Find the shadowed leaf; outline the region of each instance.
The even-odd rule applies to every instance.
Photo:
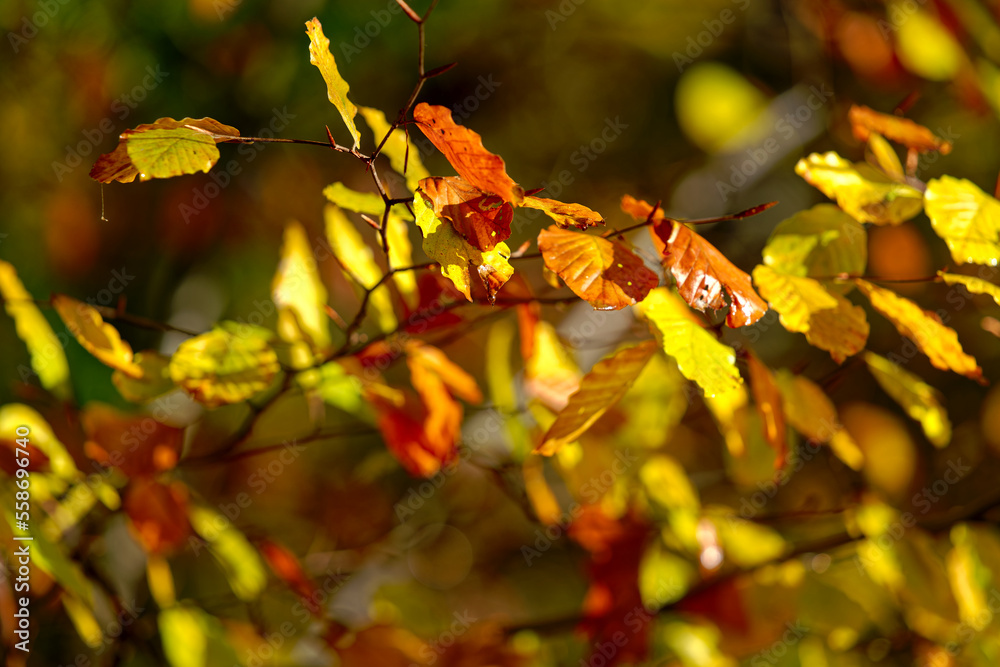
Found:
[[[207,542],[208,549],[220,565],[234,593],[239,600],[248,601],[256,599],[263,591],[267,583],[267,577],[261,557],[243,534],[226,518],[212,509],[203,506],[192,505],[188,515],[192,528]]]
[[[773,374],[755,354],[751,353],[748,357],[749,377],[756,410],[760,418],[765,439],[776,453],[775,468],[780,470],[785,465],[787,454],[787,445],[786,422],[781,395]]]
[[[131,377],[123,371],[116,369],[112,375],[112,382],[124,399],[134,403],[145,403],[175,388],[174,384],[170,378],[168,370],[170,359],[152,350],[146,350],[135,354],[133,358],[134,365],[140,369],[141,373],[140,377],[136,378]]]
[[[861,450],[841,424],[835,406],[819,386],[807,378],[797,375],[792,375],[789,371],[782,369],[775,374],[775,379],[782,396],[784,409],[788,423],[803,436],[813,441],[828,444],[836,455],[853,470],[860,470],[864,461],[864,456]]]
[[[457,233],[476,249],[486,252],[491,250],[499,243],[507,240],[511,233],[510,226],[513,215],[513,207],[496,196],[488,194],[471,185],[460,177],[432,177],[420,181],[420,191],[432,203],[435,215],[450,222]]]

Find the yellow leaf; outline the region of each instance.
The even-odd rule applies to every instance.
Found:
[[[540,522],[547,525],[555,525],[561,514],[561,508],[555,495],[545,479],[544,468],[545,463],[542,457],[534,455],[530,455],[525,458],[523,469],[525,492]]]
[[[620,351],[613,356],[598,362],[588,374],[582,379],[578,390],[570,396],[566,407],[562,409],[545,435],[541,444],[535,451],[549,457],[562,446],[576,440],[622,398],[656,350],[656,342],[647,341]]]
[[[189,515],[192,528],[208,543],[208,549],[219,563],[234,593],[239,600],[248,601],[256,599],[264,589],[267,583],[267,574],[261,557],[244,535],[226,518],[208,507],[191,505]]]
[[[801,211],[778,224],[772,232],[762,253],[764,264],[778,272],[790,275],[810,277],[820,280],[829,291],[845,293],[854,288],[850,282],[837,282],[822,279],[841,274],[858,275],[864,273],[867,263],[867,234],[865,228],[852,217],[833,204],[819,204],[807,210]]]
[[[952,430],[947,413],[939,401],[939,394],[936,389],[925,383],[918,377],[885,358],[871,352],[866,352],[864,357],[869,369],[879,384],[906,412],[911,418],[920,423],[925,434],[930,442],[938,447],[944,447],[950,442]]]
[[[959,263],[971,263],[997,266],[1000,261],[1000,203],[968,180],[945,176],[940,179],[932,179],[928,183],[925,195],[925,207],[935,233],[946,242],[954,260]]]
[[[328,316],[325,311],[327,292],[321,280],[307,234],[300,223],[292,221],[286,224],[279,265],[271,284],[272,299],[278,308],[278,332],[281,339],[292,345],[292,364],[297,367],[306,367],[314,361],[315,356],[328,349],[331,344]]]
[[[700,507],[700,502],[697,491],[691,483],[685,470],[677,461],[667,455],[655,455],[643,464],[639,475],[648,496],[665,509],[674,510],[697,511]]]
[[[639,307],[639,312],[653,324],[665,352],[676,360],[680,371],[687,378],[697,383],[708,396],[728,392],[743,382],[735,363],[735,354],[732,348],[721,343],[700,325],[686,305],[676,296],[666,288],[653,289]]]
[[[340,75],[334,58],[329,48],[329,41],[323,32],[322,25],[316,17],[306,23],[307,29],[306,33],[310,39],[309,51],[310,55],[310,63],[316,66],[320,71],[327,85],[329,100],[338,110],[354,141],[353,148],[358,148],[360,141],[360,134],[355,124],[354,118],[357,113],[357,107],[348,99],[349,85]]]
[[[494,300],[498,291],[513,275],[513,268],[509,263],[510,249],[504,242],[497,243],[492,250],[484,252],[474,247],[458,234],[450,223],[437,216],[422,194],[418,192],[414,199],[414,209],[417,224],[423,233],[423,248],[428,257],[439,264],[442,275],[449,279],[468,300],[472,301],[471,292],[470,271],[474,268],[482,281],[490,301]]]
[[[65,447],[57,438],[51,427],[35,409],[21,403],[10,403],[0,406],[0,433],[15,434],[18,427],[25,427],[30,430],[29,439],[30,444],[39,449],[49,460],[49,467],[53,474],[66,481],[76,480],[79,472],[73,459]]]
[[[170,667],[207,667],[211,665],[239,664],[240,660],[235,651],[228,635],[226,626],[215,616],[194,605],[183,603],[161,610],[158,617],[158,628],[163,646],[163,651]]]
[[[371,248],[364,240],[357,228],[340,208],[329,203],[324,210],[327,239],[346,276],[364,290],[370,290],[382,280],[384,274],[376,262]],[[394,331],[398,323],[393,306],[392,295],[384,284],[373,290],[369,298],[369,306],[376,316],[379,327],[383,332]]]
[[[133,362],[141,371],[141,377],[134,378],[123,372],[116,369],[112,375],[112,381],[124,399],[136,403],[145,403],[175,388],[170,378],[168,370],[170,359],[152,350],[147,350],[134,355]]]
[[[273,333],[260,327],[224,321],[212,331],[184,341],[174,353],[169,366],[170,377],[195,399],[209,407],[244,401],[267,388],[279,369],[277,357],[269,342]]]
[[[742,414],[749,402],[749,395],[744,385],[737,385],[727,392],[705,397],[705,403],[715,420],[725,440],[729,454],[735,457],[743,456],[747,450],[745,427],[745,419]]]
[[[959,274],[950,274],[940,270],[937,275],[941,277],[947,285],[962,284],[970,293],[989,295],[1000,306],[1000,286],[990,282],[981,278]]]
[[[895,182],[865,163],[853,164],[833,152],[822,154],[814,153],[798,162],[795,169],[798,174],[829,197],[837,201],[839,206],[859,221],[877,224],[897,225],[917,215],[923,207],[923,198],[920,192],[913,187]]]
[[[385,209],[385,204],[380,195],[374,192],[359,192],[349,188],[341,182],[336,182],[323,189],[323,194],[329,202],[345,209],[366,214],[380,221]]]
[[[394,212],[390,212],[387,225],[388,243],[388,257],[390,266],[395,269],[413,265],[412,246],[409,235],[410,225],[407,220],[398,215]],[[411,310],[417,310],[419,303],[419,294],[417,280],[417,275],[415,271],[397,271],[392,277],[401,296]]]
[[[580,204],[571,203],[567,204],[556,200],[531,196],[526,196],[522,202],[523,207],[541,210],[552,219],[561,227],[566,228],[572,226],[582,229],[593,226],[606,224],[603,218],[598,212]]]
[[[740,567],[751,568],[779,558],[786,551],[787,545],[784,539],[772,528],[739,518],[731,514],[712,518],[724,553],[725,559]]]
[[[833,309],[825,309],[812,314],[809,323],[809,329],[805,333],[807,341],[812,345],[829,352],[833,360],[838,364],[862,350],[867,342],[870,328],[864,309],[853,304],[847,299],[839,294],[831,293],[837,303],[837,307]]]
[[[914,11],[914,6],[906,4],[905,0],[897,0],[887,5],[887,16],[906,16],[899,24],[896,37],[897,45],[896,51],[900,61],[907,69],[921,77],[935,81],[947,81],[957,76],[966,58],[962,47],[943,23],[928,12],[918,9]]]
[[[553,326],[549,322],[539,321],[534,330],[533,354],[527,361],[525,367],[525,379],[526,389],[529,395],[538,398],[555,411],[561,411],[567,403],[569,396],[578,390],[581,376],[579,369],[572,357],[560,341]]]
[[[0,295],[3,299],[6,312],[14,321],[17,336],[24,342],[29,352],[31,367],[38,376],[43,387],[62,400],[69,399],[72,393],[69,378],[69,369],[62,344],[20,281],[13,266],[7,262],[0,260]]]
[[[889,319],[901,334],[910,338],[929,359],[934,366],[942,370],[950,370],[982,383],[982,370],[974,358],[963,351],[955,331],[941,323],[936,314],[922,309],[913,302],[885,289],[876,286],[859,278],[856,283],[861,291],[871,300],[872,306]]]
[[[837,456],[850,467],[855,470],[860,469],[864,461],[864,456],[861,450],[841,424],[834,405],[820,387],[807,378],[793,374],[783,369],[776,372],[776,381],[782,396],[785,414],[789,424],[803,436],[813,441],[828,444]]]
[[[817,281],[810,278],[783,274],[763,265],[758,265],[752,272],[754,281],[761,294],[778,313],[781,324],[789,331],[803,333],[810,330],[810,319],[816,313],[823,310],[837,308],[838,303],[834,296]]]
[[[123,341],[115,328],[104,322],[101,316],[94,307],[62,294],[55,294],[52,299],[53,306],[77,341],[101,362],[110,367],[119,370],[127,376],[137,379],[142,377],[143,371],[133,360],[133,353],[131,347]]]
[[[644,448],[656,448],[662,446],[671,436],[675,427],[680,423],[688,407],[690,386],[679,371],[674,360],[664,355],[653,355],[621,403],[621,408],[627,415],[625,423],[621,425],[620,440]]]
[[[408,141],[402,129],[396,128],[383,147],[381,153],[387,157],[393,170],[405,177],[407,186],[411,192],[415,192],[420,180],[431,176],[422,163],[419,152],[412,142]],[[380,143],[389,130],[390,125],[382,111],[374,108],[361,106],[359,110],[373,133],[376,146]]]

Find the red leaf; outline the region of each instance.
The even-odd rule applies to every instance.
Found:
[[[507,240],[511,234],[510,226],[513,215],[513,207],[495,195],[491,195],[471,185],[460,177],[433,177],[420,180],[420,187],[438,217],[449,220],[456,231],[472,245],[481,251],[489,251],[499,243]]]
[[[285,583],[302,598],[304,605],[314,616],[322,617],[323,608],[315,602],[319,596],[317,586],[305,573],[297,557],[283,545],[267,539],[260,541],[257,545],[259,551],[275,575]]]
[[[130,527],[137,540],[149,554],[162,554],[172,552],[183,546],[191,532],[188,516],[188,492],[186,486],[176,481],[167,485],[148,478],[141,478],[130,483],[124,498],[123,508],[131,522]]]

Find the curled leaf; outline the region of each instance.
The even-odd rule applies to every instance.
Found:
[[[329,100],[337,109],[354,141],[353,146],[356,150],[360,142],[360,133],[357,128],[354,119],[357,113],[357,107],[348,99],[349,85],[340,75],[334,58],[329,48],[329,41],[323,32],[322,25],[316,17],[306,23],[306,32],[310,40],[309,50],[311,63],[319,69],[327,86]]]
[[[1000,306],[1000,286],[981,278],[959,274],[950,274],[940,270],[937,275],[943,279],[946,284],[951,285],[962,284],[970,293],[988,295]]]
[[[952,429],[947,413],[939,400],[940,396],[936,389],[924,382],[917,376],[905,370],[897,364],[870,351],[865,353],[864,358],[868,368],[879,384],[906,412],[911,418],[920,423],[923,430],[929,441],[937,447],[944,447],[950,442]]]
[[[573,203],[565,203],[552,199],[530,196],[526,196],[521,204],[523,207],[541,210],[561,227],[567,228],[572,226],[582,230],[592,226],[604,225],[605,222],[601,214],[581,204]]]
[[[106,323],[94,307],[62,294],[56,294],[52,299],[53,306],[77,341],[100,361],[132,378],[142,378],[143,371],[133,360],[133,352],[130,346],[122,340],[117,330],[111,325]]]
[[[848,116],[855,138],[861,141],[868,141],[872,134],[876,133],[898,143],[921,152],[937,151],[945,155],[951,152],[951,143],[938,137],[927,128],[908,119],[875,111],[867,106],[851,105]]]

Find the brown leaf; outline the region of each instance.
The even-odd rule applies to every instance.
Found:
[[[538,234],[538,244],[546,266],[557,274],[573,292],[599,310],[616,310],[642,301],[658,281],[658,277],[643,264],[642,260],[620,243],[595,236],[552,226]]]
[[[946,156],[951,151],[952,143],[938,137],[927,128],[905,118],[878,112],[865,106],[853,105],[848,113],[854,137],[860,141],[868,141],[870,134],[874,132],[898,143],[921,152],[938,151]]]
[[[233,140],[225,137],[237,137],[241,134],[237,129],[207,117],[199,119],[186,118],[179,120],[168,118],[161,118],[150,124],[142,124],[133,129],[126,130],[120,136],[119,144],[114,151],[100,155],[89,173],[90,177],[102,183],[109,183],[116,181],[124,183],[132,182],[139,174],[127,152],[127,141],[129,136],[149,130],[160,129],[173,129],[187,126],[202,130],[213,135],[223,135],[213,137],[216,144]]]
[[[191,527],[187,518],[188,494],[187,487],[177,480],[169,484],[164,484],[148,478],[140,478],[129,485],[124,499],[123,508],[130,521],[130,527],[137,540],[147,553],[156,554],[170,553],[184,545],[191,532]]]
[[[779,470],[784,467],[787,455],[787,443],[786,422],[781,393],[772,372],[755,354],[751,353],[747,356],[751,387],[756,410],[760,418],[765,439],[777,455],[775,461],[775,469]]]
[[[438,217],[449,220],[456,231],[471,245],[482,251],[489,251],[499,243],[507,240],[511,234],[510,226],[513,215],[513,207],[496,196],[488,194],[459,177],[433,177],[420,180],[420,187],[425,196],[432,205],[435,213]]]
[[[503,159],[485,149],[479,134],[454,122],[450,110],[446,107],[421,103],[414,109],[414,118],[421,130],[444,155],[460,175],[476,188],[500,197],[506,202],[516,206],[523,200],[523,191],[506,172]]]
[[[566,203],[551,199],[530,196],[526,196],[522,203],[523,207],[541,210],[551,218],[561,227],[566,228],[573,226],[582,230],[592,226],[604,225],[605,221],[601,214],[583,205],[575,203]]]
[[[81,421],[87,440],[84,446],[86,455],[104,466],[117,467],[129,477],[154,474],[173,468],[177,462],[183,446],[183,430],[162,424],[149,415],[131,415],[120,412],[113,407],[97,403],[91,403],[86,406],[81,414]]]
[[[679,222],[668,218],[658,209],[653,216],[655,223],[650,230],[653,242],[661,256],[664,267],[670,270],[677,284],[679,294],[692,307],[701,311],[709,309],[718,310],[727,306],[722,290],[729,294],[732,304],[726,320],[728,326],[735,328],[753,324],[767,312],[768,306],[752,287],[749,276],[730,262],[720,251],[702,237]],[[625,195],[622,200],[622,209],[638,220],[647,220],[654,209],[647,202]]]

